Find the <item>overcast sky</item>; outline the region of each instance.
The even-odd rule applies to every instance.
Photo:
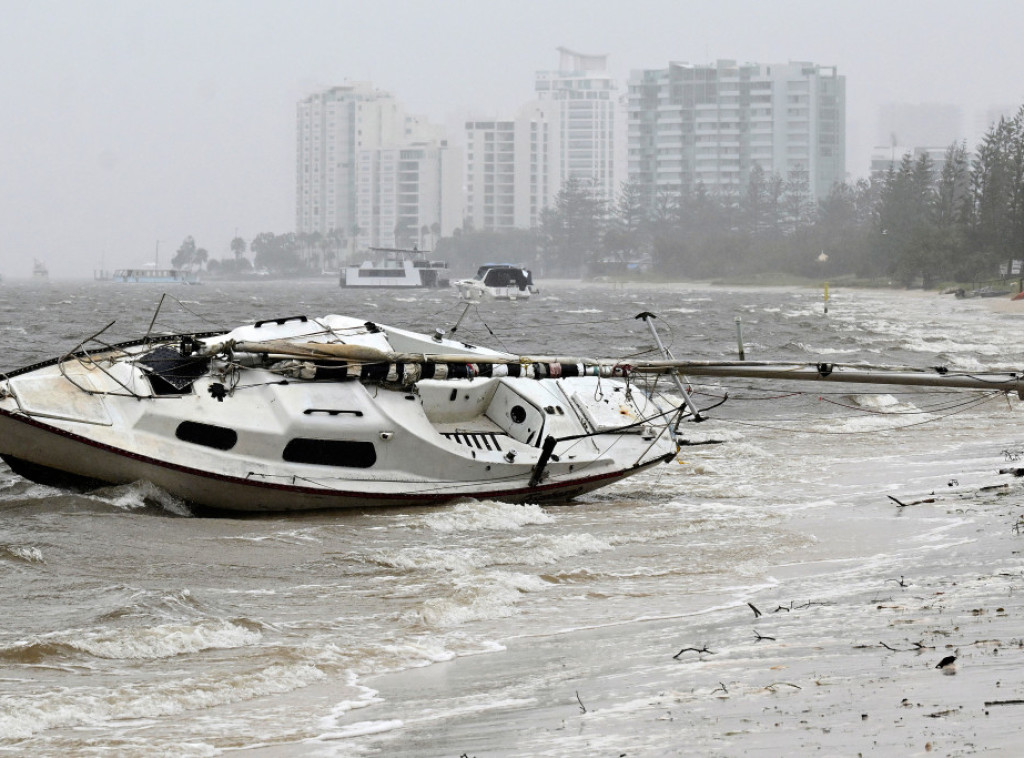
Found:
[[[848,173],[863,176],[876,135],[879,107],[890,102],[955,104],[963,109],[967,139],[975,138],[974,115],[993,105],[1024,105],[1024,3],[1019,0],[930,1],[916,0],[720,0],[716,2],[680,0],[257,0],[0,0],[0,275],[28,277],[34,256],[48,263],[52,277],[87,276],[102,263],[111,268],[152,262],[157,240],[164,265],[188,233],[214,257],[228,257],[231,237],[294,230],[294,106],[300,98],[333,85],[362,80],[393,93],[409,112],[426,114],[434,122],[457,124],[467,115],[507,117],[533,95],[534,71],[558,68],[558,46],[608,56],[611,72],[624,81],[632,69],[665,67],[669,61],[707,63],[719,59],[772,63],[800,60],[836,66],[847,79]]]

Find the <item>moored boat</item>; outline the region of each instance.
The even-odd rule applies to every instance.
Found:
[[[196,272],[179,269],[133,268],[115,270],[108,280],[116,283],[191,284],[198,284],[199,280]]]
[[[411,249],[393,248],[371,248],[372,256],[359,264],[346,266],[340,271],[339,286],[351,288],[444,288],[449,286],[448,266],[445,261],[428,259],[428,252],[415,247]]]
[[[463,299],[470,300],[492,299],[507,300],[527,299],[539,290],[534,284],[531,271],[521,266],[505,263],[490,263],[481,265],[473,278],[458,280],[454,283]]]

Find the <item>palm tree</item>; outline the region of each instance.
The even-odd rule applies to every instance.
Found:
[[[246,243],[244,239],[236,236],[230,243],[230,248],[235,257],[236,263],[243,257],[246,251]]]

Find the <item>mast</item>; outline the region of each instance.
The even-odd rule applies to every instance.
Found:
[[[564,356],[543,356],[473,353],[434,354],[428,353],[396,353],[362,345],[277,341],[263,342],[214,343],[205,351],[208,355],[230,349],[246,352],[305,358],[309,360],[348,362],[363,364],[435,364],[537,367],[521,375],[546,376],[567,376],[564,367],[576,367],[579,375],[622,377],[633,375],[683,374],[689,376],[900,386],[910,386],[1015,392],[1024,400],[1024,372],[956,372],[940,366],[926,369],[906,367],[865,366],[829,363],[800,364],[796,363],[723,362],[673,360],[631,361]],[[549,370],[552,365],[559,367],[555,375]]]

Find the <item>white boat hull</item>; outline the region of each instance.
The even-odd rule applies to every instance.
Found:
[[[215,510],[249,512],[437,504],[463,498],[529,502],[565,501],[672,458],[676,449],[665,429],[665,409],[635,386],[628,390],[622,382],[574,373],[569,365],[543,378],[526,378],[510,367],[461,363],[433,367],[432,377],[400,382],[392,365],[296,360],[288,356],[289,346],[320,345],[326,350],[375,351],[385,347],[422,354],[437,349],[489,359],[501,354],[340,317],[316,321],[285,319],[243,328],[178,347],[177,339],[121,346],[90,356],[83,354],[12,372],[0,384],[0,454],[15,472],[42,483],[123,484],[145,479],[189,503]],[[329,341],[309,344],[313,335]],[[178,364],[160,364],[170,355]]]
[[[257,513],[379,507],[397,507],[438,505],[458,499],[495,499],[512,503],[545,503],[566,502],[663,462],[663,458],[655,458],[632,467],[591,476],[572,477],[531,487],[528,475],[499,486],[482,483],[440,490],[436,487],[422,487],[417,491],[382,493],[366,489],[328,489],[288,483],[276,483],[220,474],[180,465],[103,444],[63,430],[0,410],[0,434],[5,440],[4,449],[16,450],[19,457],[4,453],[3,458],[15,472],[42,484],[75,487],[87,490],[99,486],[148,481],[186,502],[217,511]]]

